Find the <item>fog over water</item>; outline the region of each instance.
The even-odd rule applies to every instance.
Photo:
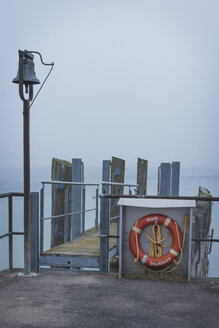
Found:
[[[135,166],[137,156],[149,160],[149,164],[156,167],[162,162],[180,161],[184,167],[219,167],[219,155],[217,151],[218,127],[219,44],[218,40],[219,20],[219,2],[215,0],[154,1],[144,0],[105,0],[25,1],[1,0],[0,22],[1,44],[1,72],[0,76],[1,94],[0,149],[0,166],[22,166],[22,104],[18,94],[18,86],[11,82],[17,73],[18,63],[18,49],[36,50],[41,52],[45,62],[55,61],[54,70],[31,109],[31,166],[48,165],[53,157],[68,159],[80,157],[90,166],[98,166],[102,159],[109,159],[112,155],[126,159],[128,166]],[[43,65],[35,54],[35,68],[38,79],[43,82],[49,68]],[[35,94],[40,86],[34,86]]]

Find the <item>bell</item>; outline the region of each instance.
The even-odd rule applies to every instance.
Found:
[[[26,93],[28,89],[28,85],[40,84],[40,81],[37,79],[34,68],[34,64],[33,59],[30,59],[31,58],[29,55],[29,58],[25,57],[23,61],[23,84],[25,84],[26,88]],[[16,77],[11,81],[14,83],[19,83],[19,69],[18,67],[18,72]],[[32,57],[33,58],[33,54]]]

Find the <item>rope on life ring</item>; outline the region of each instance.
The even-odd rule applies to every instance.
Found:
[[[160,214],[152,214],[143,217],[136,221],[130,232],[129,237],[129,242],[130,248],[132,253],[135,258],[135,261],[138,261],[147,267],[156,268],[163,267],[168,265],[175,261],[175,260],[179,255],[181,251],[182,253],[182,248],[184,243],[184,239],[181,231],[179,227],[175,221],[168,217],[164,215]],[[158,257],[153,257],[145,254],[140,246],[140,235],[144,228],[155,223],[163,226],[167,228],[170,232],[172,236],[172,246],[168,253],[162,256]]]

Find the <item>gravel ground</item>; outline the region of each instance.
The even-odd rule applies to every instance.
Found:
[[[42,272],[34,278],[26,278],[18,277],[12,273],[8,275],[0,275],[0,328],[38,327],[42,328],[59,327],[65,328],[80,327],[98,328],[119,327],[133,328],[142,327],[163,327],[187,327],[210,328],[219,327],[219,286],[217,281],[197,281],[193,282],[179,281],[159,281],[124,278],[120,279],[114,275],[96,273],[84,274],[72,273],[64,271],[54,272]]]

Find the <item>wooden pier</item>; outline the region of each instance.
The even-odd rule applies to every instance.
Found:
[[[95,262],[99,267],[100,255],[100,237],[99,239],[100,229],[96,230],[94,226],[92,229],[86,230],[84,235],[77,238],[71,241],[62,244],[40,253],[40,265],[49,265],[47,264],[58,266],[66,265],[71,267],[74,263],[78,262],[78,266],[82,266],[83,258],[85,262],[90,259],[89,264],[90,262],[91,267],[96,267]],[[117,238],[109,238],[109,252],[116,254],[116,248]],[[110,224],[110,235],[117,235],[117,223],[114,222]]]
[[[103,160],[102,175],[102,183],[84,183],[84,162],[79,158],[73,158],[72,163],[56,159],[53,159],[52,172],[52,181],[42,181],[40,219],[40,254],[37,254],[37,268],[46,266],[51,268],[55,267],[69,267],[73,270],[93,268],[102,272],[109,272],[109,259],[119,251],[119,245],[118,240],[119,230],[117,224],[119,221],[119,209],[117,205],[118,197],[112,200],[106,199],[99,199],[100,189],[102,194],[117,194],[119,195],[124,193],[124,187],[129,188],[128,194],[132,193],[131,188],[139,188],[138,184],[124,184],[125,165],[125,161],[119,158],[112,157],[112,161],[108,160]],[[45,185],[52,185],[52,216],[44,218],[44,189]],[[45,250],[44,245],[44,220],[51,220],[51,249]],[[85,231],[86,212],[93,211],[94,228]],[[92,190],[94,202],[93,208],[87,208],[85,202],[89,192],[87,192],[88,186],[95,190]],[[141,165],[146,164],[141,159]]]

